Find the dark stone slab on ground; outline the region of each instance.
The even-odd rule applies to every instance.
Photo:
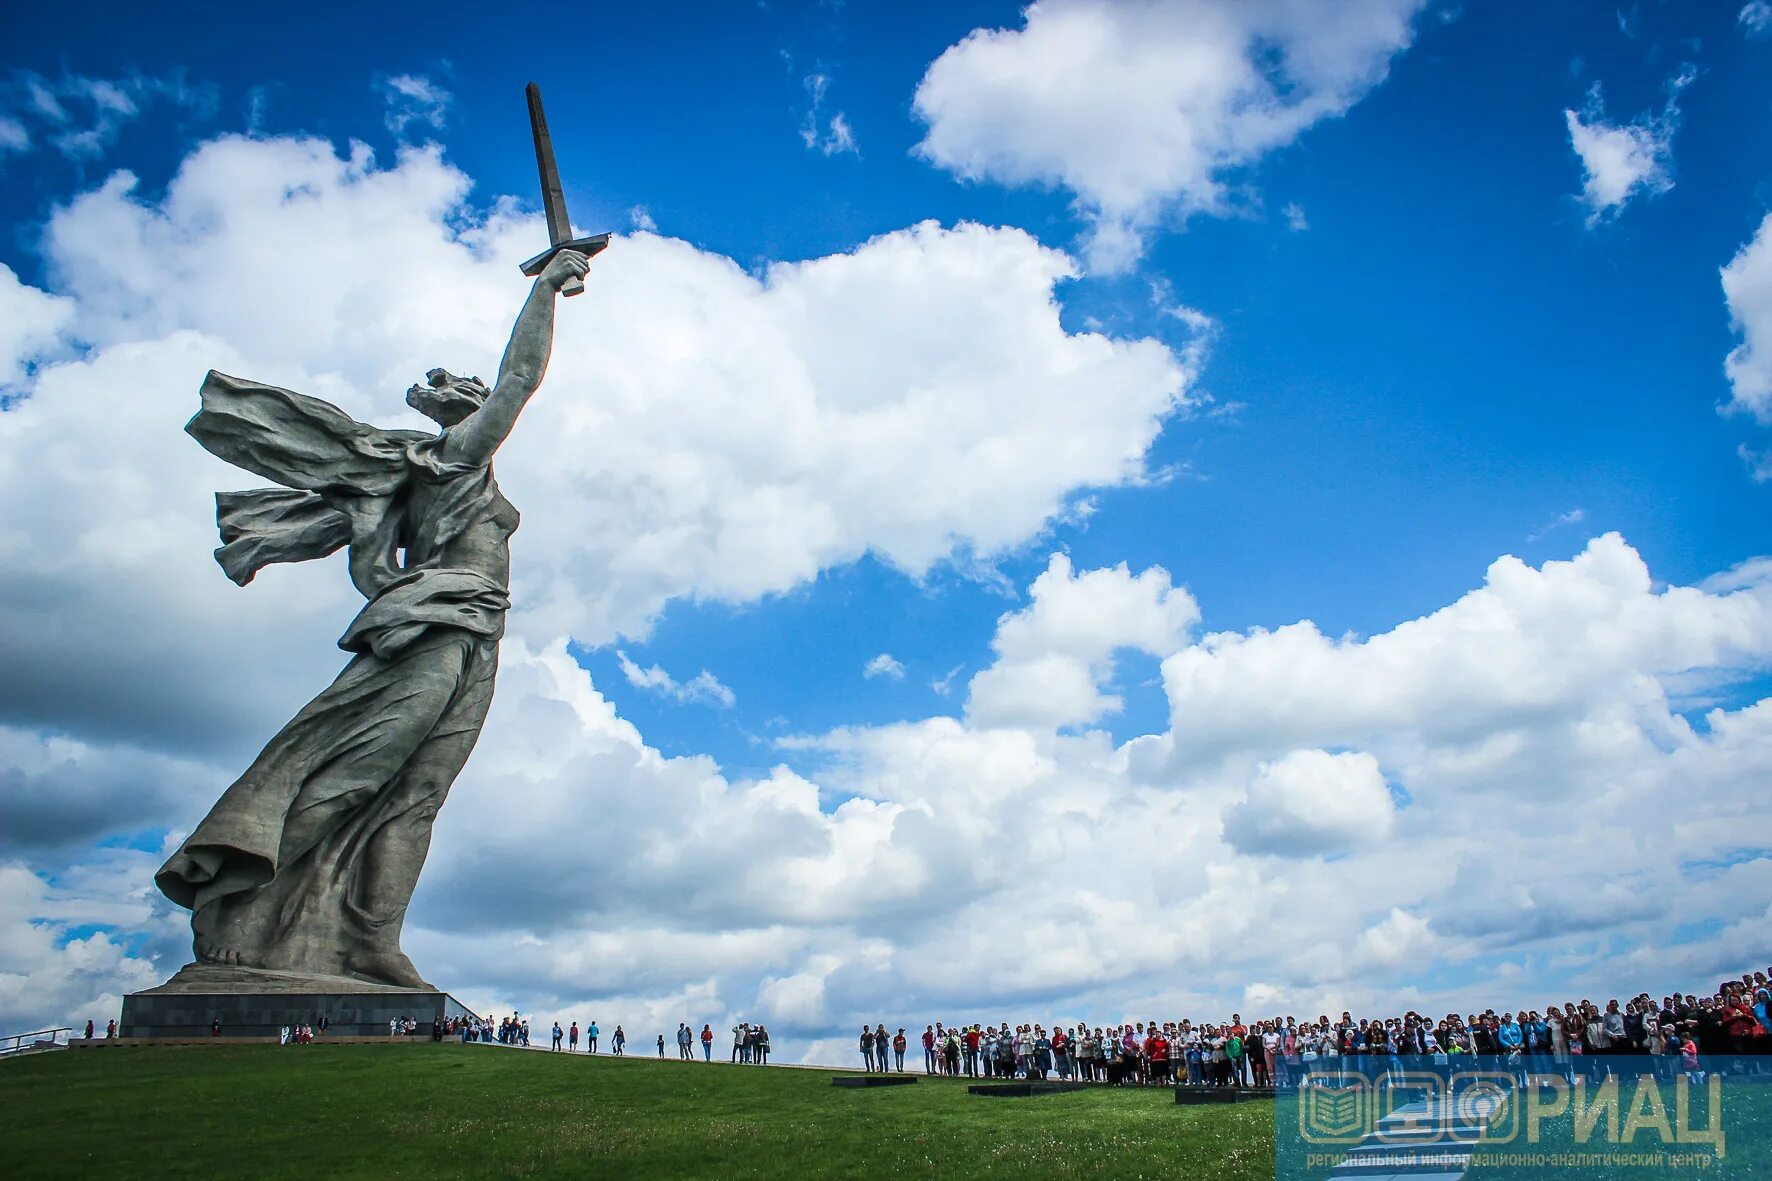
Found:
[[[1053,1081],[1047,1082],[1029,1081],[983,1084],[968,1086],[970,1094],[994,1097],[1028,1097],[1038,1095],[1085,1090],[1088,1083]]]
[[[868,1074],[860,1076],[834,1076],[831,1083],[837,1087],[859,1088],[881,1087],[913,1084],[917,1082],[917,1076],[909,1074]]]
[[[1175,1100],[1177,1104],[1186,1105],[1239,1102],[1274,1098],[1276,1091],[1272,1088],[1223,1087],[1178,1085],[1175,1089]]]
[[[189,965],[164,985],[125,996],[119,1033],[123,1038],[206,1037],[217,1020],[222,1037],[276,1037],[282,1025],[315,1024],[325,1014],[328,1033],[335,1036],[388,1037],[389,1021],[411,1017],[417,1024],[416,1036],[429,1037],[435,1022],[473,1014],[451,996],[440,991],[379,986],[339,977],[282,975],[208,965]]]

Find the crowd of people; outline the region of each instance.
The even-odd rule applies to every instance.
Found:
[[[1052,1079],[1121,1085],[1168,1084],[1215,1087],[1290,1088],[1310,1078],[1411,1068],[1418,1062],[1492,1070],[1599,1077],[1613,1070],[1618,1056],[1646,1056],[1669,1077],[1679,1071],[1699,1079],[1709,1070],[1772,1076],[1772,973],[1772,968],[1721,982],[1709,995],[1672,993],[1657,1001],[1647,993],[1601,1005],[1587,1001],[1434,1018],[1412,1011],[1382,1018],[1276,1017],[1246,1021],[1236,1012],[1226,1022],[1144,1021],[1104,1026],[1069,1023],[928,1024],[919,1035],[878,1023],[862,1027],[857,1045],[865,1070],[903,1072],[918,1046],[925,1073],[993,1079]],[[515,1013],[496,1021],[470,1016],[452,1019],[439,1029],[464,1040],[529,1046],[529,1023]],[[771,1042],[766,1026],[745,1022],[732,1026],[731,1063],[767,1065]],[[582,1029],[576,1019],[566,1028],[553,1022],[551,1050],[571,1052],[599,1053],[601,1031],[595,1019]],[[698,1043],[703,1061],[711,1061],[716,1034],[710,1026],[680,1022],[674,1037],[679,1060],[692,1060]],[[622,1056],[628,1037],[618,1024],[607,1052]],[[657,1056],[666,1057],[666,1035],[656,1037]]]
[[[674,1038],[678,1059],[686,1061],[693,1060],[695,1046],[699,1041],[704,1061],[711,1061],[712,1047],[715,1037],[710,1025],[704,1024],[699,1034],[688,1024],[680,1022]],[[661,1036],[661,1055],[662,1057],[662,1034]]]
[[[1239,1013],[1219,1023],[1143,1021],[1105,1027],[1065,1024],[928,1025],[919,1037],[925,1073],[996,1079],[1060,1080],[1120,1084],[1168,1084],[1288,1088],[1306,1076],[1398,1070],[1410,1059],[1490,1070],[1599,1077],[1623,1054],[1651,1058],[1660,1072],[1702,1077],[1708,1068],[1748,1074],[1772,1074],[1772,968],[1722,982],[1712,995],[1670,994],[1657,1002],[1647,993],[1601,1006],[1587,1000],[1545,1007],[1432,1018],[1412,1011],[1378,1019],[1319,1016],[1313,1021],[1287,1017],[1245,1021]],[[903,1072],[911,1037],[878,1024],[862,1028],[857,1046],[866,1070]]]
[[[733,1037],[731,1062],[742,1064],[767,1065],[770,1052],[770,1038],[766,1027],[761,1024],[752,1025],[747,1022],[736,1025],[731,1029]]]
[[[530,1047],[530,1022],[515,1012],[496,1021],[476,1016],[454,1017],[438,1026],[439,1036],[459,1037],[463,1043],[480,1042],[522,1047]],[[550,1051],[579,1052],[582,1036],[584,1052],[594,1054],[599,1053],[602,1034],[599,1024],[593,1019],[582,1029],[575,1019],[568,1028],[562,1028],[558,1021],[553,1022]],[[607,1053],[616,1056],[624,1056],[628,1038],[623,1026],[617,1025],[609,1039]],[[658,1038],[659,1055],[663,1057],[664,1039],[662,1033]]]
[[[529,1022],[514,1011],[510,1016],[497,1020],[471,1015],[447,1018],[444,1022],[434,1024],[433,1037],[439,1041],[444,1037],[459,1037],[463,1043],[482,1042],[527,1047],[530,1043]]]
[[[463,1043],[482,1042],[527,1047],[531,1044],[529,1021],[515,1013],[496,1021],[475,1016],[452,1017],[434,1027],[434,1038],[459,1037]],[[770,1055],[770,1038],[766,1026],[745,1022],[732,1027],[731,1063],[766,1065]],[[564,1027],[556,1019],[552,1024],[549,1051],[579,1053],[582,1038],[584,1052],[598,1054],[602,1030],[594,1019],[582,1028],[576,1019]],[[681,1021],[673,1037],[679,1060],[693,1060],[698,1043],[704,1062],[711,1062],[716,1035],[708,1023],[697,1031],[688,1023]],[[617,1024],[610,1039],[607,1053],[616,1056],[624,1055],[628,1039],[624,1028]],[[666,1036],[660,1033],[655,1042],[658,1057],[666,1057]],[[395,1033],[394,1022],[390,1022],[390,1034]]]

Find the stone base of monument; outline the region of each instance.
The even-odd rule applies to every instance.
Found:
[[[1088,1088],[1087,1083],[1062,1081],[1020,1081],[995,1084],[982,1084],[968,1086],[969,1094],[994,1097],[1023,1097],[1083,1090]]]
[[[833,1086],[855,1088],[884,1087],[917,1083],[917,1076],[908,1074],[865,1074],[861,1076],[835,1076],[832,1080]]]
[[[189,964],[164,985],[125,996],[119,1032],[122,1038],[192,1038],[209,1036],[218,1021],[222,1038],[275,1038],[283,1025],[318,1024],[324,1015],[329,1037],[387,1037],[390,1021],[415,1020],[419,1037],[430,1037],[434,1023],[474,1015],[449,994],[432,989],[376,985],[349,978],[277,972],[207,964]]]

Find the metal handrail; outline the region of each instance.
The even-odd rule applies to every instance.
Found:
[[[9,1035],[0,1035],[0,1043],[11,1042],[10,1046],[0,1045],[0,1057],[35,1049],[64,1044],[71,1039],[73,1031],[72,1027],[56,1027],[54,1028]],[[41,1040],[25,1045],[25,1039],[39,1039],[45,1034],[49,1035],[47,1043]],[[57,1036],[64,1034],[68,1035],[68,1039],[63,1039]]]

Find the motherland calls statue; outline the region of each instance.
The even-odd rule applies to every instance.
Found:
[[[210,371],[188,431],[210,452],[283,487],[218,495],[219,564],[241,586],[266,564],[321,558],[347,546],[350,578],[368,601],[338,643],[354,655],[340,675],[281,730],[159,871],[156,884],[173,901],[192,910],[195,955],[201,963],[299,976],[344,977],[374,984],[429,989],[399,946],[404,916],[429,846],[433,820],[476,742],[490,703],[508,599],[509,539],[520,519],[493,479],[491,460],[542,379],[551,353],[556,295],[579,288],[589,260],[577,249],[557,248],[540,272],[515,325],[494,387],[435,368],[405,399],[441,426],[441,433],[382,430],[355,421],[328,402]]]

